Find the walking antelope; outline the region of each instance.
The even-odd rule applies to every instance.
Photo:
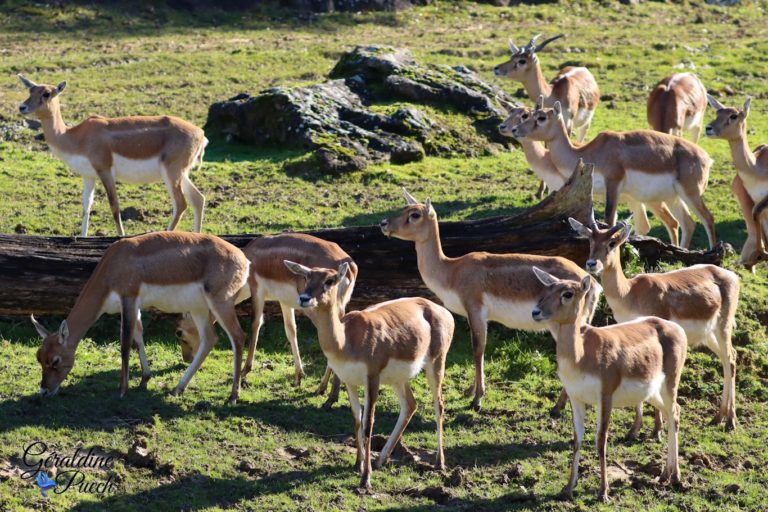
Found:
[[[557,76],[548,84],[543,75],[537,54],[549,43],[562,37],[561,35],[550,38],[537,45],[535,43],[541,34],[533,37],[526,46],[519,48],[509,41],[511,55],[510,60],[494,67],[494,74],[522,82],[526,92],[531,101],[536,101],[543,94],[545,106],[551,107],[557,100],[564,106],[563,113],[568,133],[575,130],[577,141],[583,142],[600,99],[600,91],[593,76],[586,67],[566,67],[560,70]]]
[[[724,383],[719,412],[715,416],[712,423],[717,424],[725,420],[727,429],[731,429],[736,425],[735,392],[736,353],[732,345],[731,337],[738,303],[740,285],[738,275],[715,265],[697,265],[665,273],[640,274],[630,279],[626,278],[623,272],[620,259],[620,247],[628,238],[631,232],[631,226],[625,223],[603,230],[594,225],[587,227],[570,217],[569,222],[575,231],[590,240],[590,254],[586,264],[587,271],[601,278],[605,296],[617,322],[626,322],[644,316],[654,316],[675,322],[683,328],[690,347],[706,346],[720,358],[723,369]],[[635,438],[642,424],[642,405],[639,405],[634,426],[628,437]],[[658,436],[660,427],[658,416],[653,436]]]
[[[712,161],[704,150],[695,144],[679,137],[648,130],[638,130],[623,132],[603,131],[587,144],[575,147],[567,136],[560,103],[555,101],[554,107],[535,110],[533,114],[521,124],[511,128],[510,133],[517,138],[541,141],[548,143],[550,157],[559,170],[574,169],[579,159],[594,164],[593,185],[596,192],[606,197],[605,221],[615,226],[618,201],[622,194],[639,203],[652,204],[665,202],[673,216],[682,222],[682,248],[690,244],[695,225],[687,212],[687,207],[691,208],[703,223],[706,230],[710,247],[714,246],[716,241],[714,220],[702,197],[707,185]],[[677,230],[669,233],[673,244],[677,244]]]
[[[593,284],[587,276],[579,281],[561,280],[534,266],[534,273],[545,287],[531,316],[537,321],[549,324],[556,342],[558,374],[571,402],[574,431],[573,456],[569,480],[560,495],[571,500],[578,477],[580,449],[583,442],[586,405],[596,405],[598,422],[597,445],[600,462],[600,488],[598,498],[604,502],[608,500],[609,483],[607,479],[606,452],[608,428],[612,408],[634,406],[647,401],[665,413],[668,420],[668,437],[667,462],[659,480],[677,483],[680,479],[678,452],[679,407],[677,403],[678,386],[687,351],[685,332],[675,323],[655,317],[644,317],[629,322],[603,327],[592,327],[587,324],[588,311],[585,301]]]
[[[447,257],[443,252],[440,240],[437,215],[428,198],[425,204],[419,203],[405,190],[407,206],[396,216],[381,221],[382,232],[387,236],[415,242],[419,272],[425,284],[443,303],[453,313],[466,317],[469,321],[475,368],[474,384],[467,390],[467,395],[475,395],[471,406],[478,411],[481,407],[481,400],[485,393],[484,358],[488,321],[497,321],[511,328],[527,330],[540,330],[541,326],[532,320],[530,313],[543,287],[530,270],[535,265],[566,278],[580,279],[589,275],[572,261],[563,258],[521,254],[493,254],[485,252],[473,252],[457,258]],[[599,286],[595,283],[590,296],[590,311],[593,312],[599,298]],[[561,409],[565,399],[563,394],[554,411]]]
[[[685,130],[689,132],[693,142],[698,142],[700,135],[707,103],[706,90],[696,75],[692,73],[676,73],[661,80],[652,91],[647,101],[647,121],[653,130],[682,137]]]
[[[90,212],[93,204],[94,187],[97,179],[104,185],[118,235],[124,235],[115,181],[134,183],[150,183],[163,181],[171,196],[173,204],[173,217],[167,229],[171,231],[176,227],[189,201],[194,211],[194,231],[200,232],[203,217],[204,197],[189,179],[189,172],[194,165],[201,165],[205,147],[208,142],[201,129],[179,118],[167,116],[138,116],[115,118],[92,116],[76,126],[69,128],[65,125],[60,111],[59,96],[66,88],[66,80],[55,86],[36,84],[19,74],[19,79],[29,91],[29,98],[18,107],[24,116],[35,117],[41,121],[46,142],[54,154],[83,179],[83,216],[80,236],[87,236]]]
[[[739,263],[751,268],[755,263],[768,257],[764,246],[768,232],[768,214],[763,209],[753,212],[754,205],[768,198],[768,145],[759,145],[754,152],[750,151],[747,139],[747,118],[750,110],[751,98],[746,99],[742,109],[726,107],[713,97],[708,95],[709,105],[717,111],[717,117],[706,128],[707,137],[724,139],[728,141],[737,175],[732,184],[732,190],[740,205],[746,224],[748,236],[741,253]],[[758,213],[759,217],[755,218],[753,213]]]
[[[130,347],[133,340],[138,351],[142,369],[141,387],[145,389],[151,374],[143,343],[140,309],[152,307],[168,313],[189,312],[203,338],[194,359],[172,394],[181,394],[217,341],[209,313],[223,326],[232,344],[234,353],[233,384],[229,402],[234,403],[238,397],[240,386],[240,371],[245,335],[238,322],[234,307],[248,292],[248,260],[238,248],[214,236],[192,233],[172,232],[157,232],[119,240],[108,248],[81,292],[69,314],[56,332],[51,333],[32,317],[33,324],[44,340],[36,356],[42,368],[41,395],[54,395],[73,367],[76,349],[89,328],[104,313],[121,313],[121,354],[122,362],[120,396],[124,396],[128,389]]]
[[[559,190],[572,175],[573,169],[558,169],[552,161],[549,152],[541,142],[523,138],[519,140],[529,165],[534,172],[546,185],[552,191]],[[507,119],[500,125],[499,129],[501,134],[508,137],[513,137],[511,129],[525,121],[533,115],[533,110],[527,107],[518,107],[510,110]],[[671,238],[677,235],[679,224],[665,204],[661,202],[648,204],[649,208],[663,223]],[[638,223],[637,232],[642,235],[646,235],[652,228],[647,218],[645,205],[625,195],[621,198],[628,203]],[[541,96],[537,103],[537,108],[543,108],[543,102]]]
[[[344,262],[349,263],[349,269],[338,289],[341,294],[339,298],[342,316],[352,294],[357,273],[357,266],[349,255],[336,244],[309,235],[297,233],[288,233],[279,235],[255,238],[242,250],[251,263],[250,270],[251,274],[250,283],[253,311],[252,336],[245,365],[242,372],[243,379],[251,370],[260,330],[263,324],[263,311],[266,300],[274,300],[280,303],[285,332],[291,347],[294,363],[294,385],[298,386],[305,375],[298,347],[295,313],[299,296],[297,289],[297,276],[284,265],[283,261],[289,259],[307,267],[335,268]],[[198,347],[199,337],[194,321],[185,315],[178,323],[176,333],[181,344],[184,361],[190,362]],[[325,406],[330,406],[338,400],[339,380],[335,376],[331,393]],[[317,392],[322,395],[327,387],[331,372],[328,367]]]
[[[442,387],[446,357],[454,333],[454,319],[448,310],[422,298],[404,298],[380,303],[361,311],[350,312],[342,317],[341,303],[338,291],[339,284],[349,271],[349,263],[342,263],[337,269],[311,268],[286,260],[285,264],[291,271],[305,279],[298,302],[301,307],[311,311],[310,318],[317,328],[320,345],[333,371],[346,385],[355,425],[357,445],[356,469],[362,473],[360,487],[369,488],[371,468],[371,441],[374,419],[374,413],[380,385],[391,385],[400,402],[400,414],[395,427],[375,463],[376,469],[383,465],[398,442],[417,407],[409,382],[424,368],[432,394],[436,418],[437,438],[436,469],[444,469],[442,426],[444,409]],[[361,411],[358,393],[359,386],[364,386],[365,405]]]

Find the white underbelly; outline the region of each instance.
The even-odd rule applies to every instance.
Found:
[[[542,323],[534,321],[531,313],[536,306],[536,301],[516,301],[489,294],[483,294],[483,302],[487,310],[487,314],[488,320],[496,321],[510,328],[534,331],[539,331],[544,329],[545,327]]]
[[[399,383],[408,382],[420,372],[426,361],[423,357],[416,361],[410,361],[390,359],[380,374],[380,383],[390,385]]]
[[[577,111],[577,112],[573,120],[573,126],[574,128],[582,126],[590,123],[592,118],[594,114],[594,110],[581,109]]]
[[[113,162],[111,171],[116,180],[127,183],[134,183],[139,184],[156,182],[162,180],[164,169],[160,161],[159,157],[155,157],[147,159],[134,159],[126,158],[117,154],[112,154]]]
[[[684,130],[689,130],[700,125],[702,121],[703,111],[698,111],[691,116],[686,116],[684,120]]]
[[[569,396],[577,401],[588,404],[598,404],[602,393],[602,383],[596,375],[574,373],[567,369],[568,364],[563,364],[559,359],[558,364],[558,374]],[[612,407],[632,407],[651,398],[659,395],[665,376],[661,373],[649,381],[625,378],[614,392],[612,396]]]
[[[625,174],[620,191],[632,197],[638,201],[645,203],[674,198],[678,195],[675,189],[676,179],[674,175],[669,173],[655,174],[628,169]]]
[[[466,317],[467,313],[460,298],[459,294],[452,290],[442,287],[436,283],[425,279],[425,283],[430,290],[440,299],[446,309],[456,314]]]
[[[713,336],[717,321],[717,317],[701,320],[682,319],[671,317],[670,320],[682,327],[685,332],[689,346],[694,347],[704,343],[708,337]]]
[[[139,301],[139,308],[144,309],[149,307],[153,307],[161,311],[169,313],[181,313],[193,311],[208,310],[208,305],[206,300],[202,283],[191,283],[193,284],[169,285],[158,285],[142,284],[140,288]]]
[[[265,300],[272,300],[277,301],[283,304],[289,305],[294,309],[297,305],[299,294],[294,283],[292,282],[288,283],[267,279],[257,276],[256,280],[259,288],[265,290]]]
[[[72,171],[81,176],[89,178],[96,178],[97,176],[96,171],[89,160],[86,156],[66,153],[58,151],[55,148],[51,147],[52,153],[63,161]]]
[[[352,362],[334,358],[328,357],[328,365],[344,384],[355,386],[363,386],[367,383],[368,371],[367,363],[362,362]]]
[[[768,196],[768,179],[764,179],[760,180],[746,173],[739,173],[745,187],[751,198],[756,203]]]

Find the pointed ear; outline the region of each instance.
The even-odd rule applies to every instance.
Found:
[[[37,84],[26,78],[20,73],[16,75],[20,80],[24,86],[30,89],[36,86]]]
[[[558,118],[562,118],[562,106],[560,102],[556,101],[553,106],[554,111],[556,114]]]
[[[707,94],[707,100],[709,104],[713,109],[718,110],[725,108],[719,101],[709,94]]]
[[[59,343],[66,347],[69,336],[69,331],[68,326],[66,320],[63,320],[59,328],[58,335]]]
[[[553,285],[560,281],[559,279],[533,265],[532,269],[534,273],[538,279],[541,283],[548,287]]]
[[[412,205],[419,204],[419,203],[404,187],[403,189],[403,194],[406,200],[408,205]]]
[[[573,230],[579,234],[583,236],[589,237],[592,235],[592,231],[581,223],[575,219],[568,217],[568,221]]]
[[[592,283],[592,278],[588,275],[587,275],[582,278],[580,285],[581,283],[581,291],[585,293],[589,291],[591,287]]]
[[[67,83],[66,81],[63,81],[59,83],[56,88],[57,90],[57,95],[62,93],[66,87]]]
[[[539,110],[543,109],[544,101],[544,96],[542,95],[540,95],[537,99],[535,106],[536,109]]]
[[[294,274],[306,277],[311,273],[311,269],[307,267],[289,260],[284,260],[285,266]]]
[[[508,43],[509,47],[510,50],[513,55],[517,53],[519,50],[519,48],[513,43],[511,39],[508,39]]]
[[[44,326],[35,319],[34,315],[30,315],[30,319],[38,333],[41,337],[46,338],[50,333]]]
[[[337,274],[337,281],[342,281],[346,276],[349,270],[349,264],[348,262],[344,262],[338,267]]]
[[[748,97],[745,101],[742,111],[742,116],[745,120],[746,119],[749,113],[752,98]]]
[[[427,198],[425,204],[426,210],[427,208],[428,215],[431,219],[433,217],[437,214],[432,206],[430,198]]]

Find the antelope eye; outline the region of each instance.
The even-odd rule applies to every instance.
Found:
[[[608,247],[612,249],[616,246],[616,242],[615,241],[611,241],[610,243],[609,241]]]
[[[333,285],[334,284],[334,280],[332,279],[327,279],[325,282],[325,286],[329,287]]]
[[[529,114],[523,114],[521,117],[521,119],[526,120],[529,116]]]
[[[526,63],[526,59],[519,59],[518,62],[518,64],[522,65]]]
[[[574,295],[573,292],[569,291],[565,292],[564,292],[562,296],[564,298],[569,299],[573,298]]]
[[[734,113],[729,116],[731,120],[736,120],[738,117],[738,115]]]
[[[539,116],[538,118],[537,116],[537,121],[542,122],[546,121],[546,116]]]
[[[416,212],[410,214],[410,218],[415,220],[421,218],[421,214]]]
[[[42,96],[45,98],[49,98],[50,97],[50,93],[48,92],[44,92]]]

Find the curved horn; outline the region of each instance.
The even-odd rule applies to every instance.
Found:
[[[18,73],[17,76],[23,84],[24,86],[28,88],[32,88],[37,86],[37,84],[26,78],[20,73]]]
[[[536,40],[542,36],[542,34],[541,33],[533,36],[524,48],[525,51],[534,51],[535,45]]]
[[[590,216],[588,220],[588,227],[593,230],[599,229],[595,218],[594,209],[590,209]]]
[[[412,205],[419,204],[419,203],[404,187],[403,189],[403,194],[406,200],[408,205]]]
[[[542,50],[545,46],[552,42],[565,36],[565,34],[560,34],[558,35],[547,39],[540,44],[535,48],[534,52],[538,52]]]
[[[511,39],[508,39],[508,42],[509,48],[512,54],[514,54],[518,52],[519,50],[519,48],[513,43]]]

